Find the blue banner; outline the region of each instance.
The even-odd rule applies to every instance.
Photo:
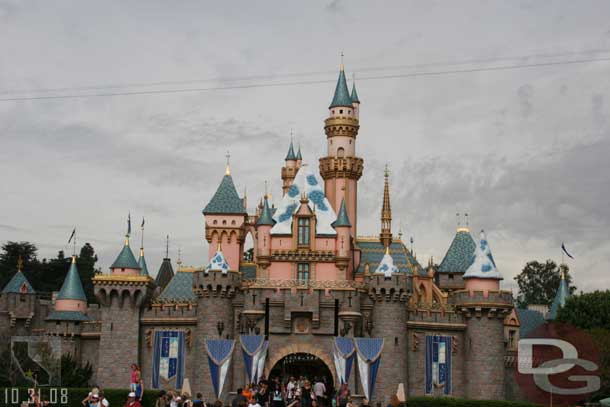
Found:
[[[452,336],[444,336],[430,335],[426,337],[426,363],[425,390],[426,394],[433,394],[435,388],[442,389],[442,393],[447,395],[451,394],[452,377],[451,372],[451,361]]]
[[[380,359],[384,344],[384,338],[354,338],[355,347],[357,352],[359,373],[364,394],[367,400],[371,401],[374,393],[374,388],[380,364]]]
[[[333,338],[333,355],[337,376],[341,384],[348,382],[356,352],[354,343],[352,338],[338,337]]]
[[[259,373],[261,362],[264,368],[264,359],[266,356],[266,342],[263,335],[241,335],[240,340],[246,371],[248,378],[248,383],[257,383],[263,372]]]
[[[152,369],[152,387],[157,389],[161,387],[160,380],[167,382],[175,377],[176,381],[175,387],[181,389],[184,380],[185,346],[185,336],[183,331],[155,331],[154,338],[153,358]]]
[[[235,341],[226,339],[206,339],[206,349],[208,357],[208,363],[215,394],[217,399],[220,399],[229,367],[234,346]]]

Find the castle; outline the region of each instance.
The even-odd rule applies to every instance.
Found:
[[[0,295],[0,328],[7,336],[34,335],[60,338],[63,350],[95,367],[92,382],[107,388],[127,386],[131,362],[141,365],[145,387],[179,387],[186,377],[194,391],[202,391],[207,401],[215,398],[205,346],[206,338],[239,338],[242,334],[263,335],[269,340],[264,372],[266,377],[289,357],[295,363],[319,363],[338,386],[338,379],[333,358],[333,337],[366,337],[384,339],[372,402],[385,401],[402,383],[407,396],[442,395],[480,399],[503,399],[511,396],[510,357],[514,353],[520,325],[511,292],[499,290],[500,277],[484,234],[475,240],[467,227],[459,228],[438,268],[429,260],[423,267],[402,240],[392,232],[389,173],[385,173],[380,231],[375,238],[358,236],[358,182],[366,166],[356,150],[361,105],[354,82],[350,93],[342,65],[324,126],[328,154],[319,159],[319,171],[303,163],[300,148],[295,152],[292,140],[281,173],[283,195],[276,208],[265,195],[254,213],[247,213],[245,202],[235,189],[229,165],[213,197],[202,211],[209,253],[203,268],[178,267],[175,273],[169,258],[164,259],[155,279],[150,276],[142,247],[137,261],[127,237],[109,273],[96,275],[93,282],[98,304],[87,304],[74,259],[61,290],[50,299],[39,296],[19,270]],[[223,397],[246,383],[244,359],[238,350],[234,350],[224,384]],[[362,394],[357,369],[353,369],[349,382],[352,394]],[[255,242],[251,253],[243,251],[247,234]],[[167,349],[160,349],[156,341],[166,341]]]

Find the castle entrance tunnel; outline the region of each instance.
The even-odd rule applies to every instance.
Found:
[[[276,362],[271,369],[268,378],[273,379],[278,376],[282,382],[286,383],[291,377],[295,377],[297,380],[301,377],[308,379],[313,386],[315,378],[321,378],[326,385],[327,390],[334,389],[334,384],[333,375],[331,371],[332,367],[327,365],[322,359],[315,355],[308,353],[292,353],[285,356]]]

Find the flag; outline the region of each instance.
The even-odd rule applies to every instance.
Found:
[[[563,251],[569,258],[574,259],[574,257],[569,253],[568,252],[565,247],[564,243],[562,241],[562,243],[561,247]]]
[[[127,236],[130,236],[131,232],[131,224],[130,213],[128,213],[128,219],[127,221],[128,225],[127,232]]]
[[[144,228],[145,222],[144,216],[142,219],[141,228]]]
[[[72,232],[68,241],[68,243],[70,243],[74,237],[75,235],[75,227]]]

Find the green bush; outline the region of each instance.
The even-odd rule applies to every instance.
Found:
[[[536,407],[540,405],[525,402],[505,401],[479,400],[471,400],[446,397],[412,397],[407,400],[406,407]]]
[[[0,388],[0,405],[5,406],[19,406],[21,402],[28,399],[28,395],[27,388],[21,387],[17,388]],[[91,389],[89,388],[68,388],[67,403],[65,404],[59,400],[53,405],[64,407],[82,407],[81,401],[87,396]],[[109,400],[110,407],[123,407],[127,401],[128,389],[103,389],[105,397]],[[143,407],[153,407],[159,394],[159,390],[145,390],[142,403]],[[41,394],[43,398],[48,400],[50,396],[50,388],[41,388]],[[13,403],[11,395],[16,389],[18,397],[17,403]],[[56,387],[57,391],[56,395],[58,398],[61,396],[60,387]]]

